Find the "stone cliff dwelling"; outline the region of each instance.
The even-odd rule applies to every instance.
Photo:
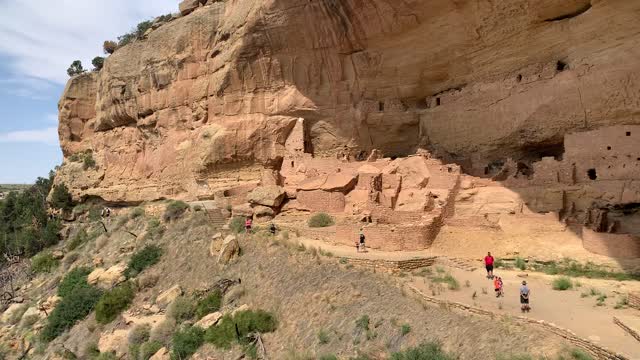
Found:
[[[638,1],[533,2],[524,0],[481,2],[437,1],[437,13],[423,1],[319,1],[297,6],[294,0],[256,2],[243,0],[197,2],[169,23],[154,28],[141,40],[122,48],[108,58],[102,71],[71,78],[60,101],[60,139],[66,160],[55,181],[67,184],[75,198],[98,198],[114,205],[166,199],[201,201],[221,216],[254,216],[258,222],[272,220],[316,238],[351,246],[361,227],[371,248],[390,250],[426,250],[439,238],[468,233],[486,234],[494,238],[520,231],[511,224],[537,224],[552,236],[575,233],[590,252],[616,257],[640,257],[640,121],[638,117],[640,83]],[[304,219],[315,212],[330,212],[337,224],[323,229],[308,229]],[[97,165],[87,170],[69,158],[89,151]]]

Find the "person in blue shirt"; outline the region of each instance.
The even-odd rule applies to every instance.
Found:
[[[530,310],[529,301],[530,294],[530,290],[527,285],[527,281],[523,281],[521,286],[520,289],[520,298],[521,308],[522,312],[527,312]]]

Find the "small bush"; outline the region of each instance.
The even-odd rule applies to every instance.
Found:
[[[159,219],[155,218],[153,218],[148,221],[146,230],[147,234],[146,236],[147,238],[156,239],[162,236],[165,230],[161,223]]]
[[[34,256],[31,260],[31,268],[34,273],[48,273],[50,272],[59,265],[59,261],[54,258],[51,252],[45,251]]]
[[[203,299],[199,301],[196,307],[195,314],[198,320],[209,314],[217,311],[221,308],[222,302],[222,295],[219,291],[215,291],[208,295]]]
[[[178,323],[191,319],[194,315],[195,311],[195,306],[193,300],[188,297],[180,296],[173,301],[169,306],[167,310],[167,316],[173,319]]]
[[[231,220],[229,224],[229,227],[232,232],[237,234],[243,232],[245,228],[245,220],[244,218],[239,216],[234,216]]]
[[[83,169],[86,170],[93,168],[95,169],[97,165],[94,158],[93,157],[93,153],[90,151],[88,151],[84,153],[83,158]]]
[[[216,326],[209,327],[205,334],[205,340],[210,343],[219,348],[227,349],[235,342],[246,345],[247,343],[247,335],[257,332],[262,333],[274,332],[277,327],[277,322],[273,314],[261,310],[255,311],[248,310],[237,313],[235,316],[225,315]]]
[[[140,289],[153,288],[158,283],[159,279],[159,275],[155,274],[146,273],[141,275],[136,278],[138,287]]]
[[[127,269],[125,271],[125,277],[130,278],[135,277],[147,268],[158,263],[161,257],[163,252],[161,248],[155,245],[148,245],[139,251],[135,253],[129,261]]]
[[[135,219],[141,217],[143,217],[145,214],[145,209],[141,207],[135,207],[130,213],[130,217],[131,219]]]
[[[517,257],[515,261],[515,267],[523,271],[526,270],[527,267],[526,262],[523,258]]]
[[[562,276],[557,278],[553,280],[552,286],[554,290],[564,291],[565,290],[571,289],[573,286],[571,279],[567,277]]]
[[[131,283],[127,282],[118,286],[112,290],[105,293],[100,299],[96,306],[96,319],[99,324],[107,324],[111,322],[123,311],[131,304],[135,295],[134,289]]]
[[[41,332],[41,336],[44,341],[48,342],[54,339],[68,329],[69,329],[78,321],[85,318],[94,308],[96,304],[99,300],[102,293],[99,289],[92,287],[81,287],[76,289],[72,293],[63,298],[48,317],[46,325]]]
[[[614,307],[615,309],[619,309],[626,308],[628,305],[628,297],[626,296],[622,296],[618,301]]]
[[[436,343],[428,342],[430,343],[424,343],[414,348],[407,349],[406,351],[400,352],[395,353],[391,355],[391,360],[433,360],[454,360],[455,357],[446,353],[442,350],[440,345]]]
[[[446,283],[448,287],[449,290],[458,290],[460,289],[460,285],[457,279],[450,274],[445,274],[444,276],[440,276],[436,277],[433,278],[432,281],[438,283]]]
[[[173,335],[175,331],[176,325],[173,320],[166,320],[153,327],[150,333],[150,342],[157,342],[161,343],[167,347],[170,343]]]
[[[58,295],[63,298],[73,294],[73,292],[80,288],[86,288],[90,287],[87,281],[88,276],[92,271],[92,269],[87,267],[79,267],[81,268],[76,268],[67,273],[61,282],[58,287]]]
[[[97,56],[92,60],[92,64],[94,67],[94,71],[99,71],[103,68],[105,59],[104,57]]]
[[[186,359],[193,355],[204,342],[204,330],[198,327],[190,327],[174,334],[172,342],[172,359]]]
[[[78,231],[66,244],[66,246],[67,250],[72,251],[76,249],[86,242],[88,242],[89,237],[85,229],[83,228]]]
[[[320,330],[318,333],[318,340],[321,345],[324,345],[329,343],[330,341],[329,333],[324,330]]]
[[[68,67],[67,72],[68,76],[72,77],[84,73],[85,71],[80,60],[77,60],[73,61],[69,68]]]
[[[107,40],[108,41],[104,41],[103,46],[103,50],[105,54],[113,54],[116,50],[118,46],[118,45],[115,41],[111,41]]]
[[[189,209],[189,205],[182,201],[171,201],[166,208],[163,217],[163,221],[167,222],[175,220],[179,218]]]
[[[319,358],[319,360],[338,360],[338,359],[335,355],[331,354],[327,354],[325,355],[321,355]]]
[[[128,341],[130,345],[141,345],[149,340],[151,328],[149,324],[140,324],[132,328],[128,335]]]
[[[368,315],[363,315],[357,320],[356,321],[356,328],[358,328],[364,330],[369,330],[369,328],[370,320]]]
[[[334,225],[334,221],[332,217],[329,215],[325,213],[317,213],[312,216],[308,221],[308,226],[314,228],[326,227]]]
[[[597,298],[596,305],[599,306],[604,306],[605,304],[606,298],[607,300],[607,295],[603,294],[602,294]]]
[[[71,195],[66,185],[65,184],[61,184],[54,187],[53,192],[51,196],[51,206],[56,209],[67,211],[71,211],[73,208],[73,203]]]
[[[403,324],[401,327],[401,334],[404,336],[410,333],[411,329],[411,326],[408,324]]]
[[[143,360],[147,360],[149,359],[159,351],[163,346],[163,344],[157,341],[148,341],[140,346],[139,352],[139,356],[138,358]]]
[[[590,355],[586,354],[583,350],[577,349],[572,349],[570,353],[571,358],[575,360],[593,360],[593,359]]]

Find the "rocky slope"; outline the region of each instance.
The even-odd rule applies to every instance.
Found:
[[[640,124],[640,79],[639,75],[640,3],[632,0],[521,0],[487,1],[448,0],[372,1],[237,0],[211,2],[192,12],[186,1],[181,8],[187,14],[149,33],[146,39],[121,48],[107,59],[103,71],[71,79],[60,101],[60,138],[65,157],[90,149],[98,167],[84,171],[70,160],[63,166],[58,181],[66,182],[76,196],[97,196],[112,202],[133,202],[163,198],[210,198],[230,183],[259,180],[262,167],[279,168],[286,141],[298,118],[304,118],[308,136],[304,149],[318,156],[332,154],[344,145],[355,151],[378,149],[387,155],[409,155],[420,147],[434,149],[439,157],[462,164],[466,172],[480,174],[490,163],[507,159],[537,161],[543,156],[562,156],[564,133],[592,130],[606,126]]]

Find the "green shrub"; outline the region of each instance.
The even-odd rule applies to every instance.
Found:
[[[410,333],[411,329],[411,326],[408,324],[403,324],[401,327],[401,334],[404,336]]]
[[[369,330],[369,328],[370,320],[368,315],[364,315],[357,319],[356,322],[356,328],[358,328],[362,330]]]
[[[237,234],[243,232],[245,228],[245,218],[238,216],[234,216],[231,220],[229,224],[229,227],[232,232]]]
[[[113,54],[116,50],[118,46],[118,44],[114,41],[106,40],[108,41],[104,41],[103,46],[103,50],[105,54]]]
[[[402,352],[393,353],[390,359],[393,360],[454,360],[455,357],[446,353],[442,350],[440,345],[436,343],[428,342],[430,343],[424,343],[414,348],[408,349]]]
[[[96,319],[98,323],[107,324],[111,322],[123,311],[128,308],[134,298],[135,294],[133,284],[126,282],[107,292],[102,296],[96,306]]]
[[[204,330],[198,327],[190,327],[174,334],[172,341],[172,352],[171,359],[186,359],[193,355],[204,342]]]
[[[275,331],[277,327],[277,322],[273,314],[260,310],[256,311],[248,310],[235,314],[235,316],[225,315],[216,326],[209,327],[205,334],[205,340],[211,343],[217,347],[226,349],[230,347],[232,343],[237,342],[247,345],[247,335],[254,333],[266,333]]]
[[[572,349],[570,353],[571,358],[575,360],[593,360],[593,358],[591,356],[587,354],[583,351],[579,349]]]
[[[63,298],[70,295],[75,291],[80,288],[86,288],[90,287],[87,281],[88,276],[92,271],[92,269],[87,267],[80,267],[74,269],[67,273],[61,282],[58,287],[58,295]]]
[[[88,151],[84,153],[83,158],[83,169],[86,170],[97,167],[94,157],[93,159],[93,153],[90,151]]]
[[[141,345],[138,352],[138,359],[144,360],[148,360],[163,347],[163,344],[157,341],[148,341]]]
[[[329,343],[330,342],[330,338],[328,332],[324,331],[326,330],[321,329],[318,333],[318,340],[321,345],[324,345]]]
[[[149,324],[140,324],[132,328],[128,335],[128,341],[130,345],[141,345],[149,340],[151,327]]]
[[[326,227],[333,225],[334,225],[334,222],[333,218],[329,215],[325,213],[318,213],[311,216],[311,217],[308,221],[308,226],[313,228]]]
[[[335,355],[331,354],[324,354],[326,355],[321,355],[319,358],[319,360],[338,360],[338,359]]]
[[[31,268],[34,273],[48,273],[50,272],[59,265],[59,261],[54,258],[51,252],[45,251],[34,256],[31,260]]]
[[[432,278],[432,281],[438,283],[446,283],[449,289],[452,290],[458,290],[460,289],[460,285],[457,279],[450,274],[445,274],[445,275]]]
[[[171,201],[166,208],[162,219],[166,222],[175,220],[179,218],[189,209],[189,205],[182,201]]]
[[[198,320],[209,314],[217,311],[221,308],[222,302],[222,295],[219,291],[215,291],[208,295],[203,299],[199,301],[196,307],[195,314]]]
[[[191,298],[184,296],[180,296],[173,301],[169,306],[167,310],[167,316],[173,319],[178,323],[191,319],[194,315],[195,311],[195,306],[193,301]]]
[[[170,344],[173,335],[175,331],[176,325],[173,320],[165,320],[153,327],[150,334],[150,342],[159,342],[166,346]]]
[[[76,249],[86,242],[88,242],[89,237],[85,229],[81,228],[66,244],[66,246],[67,250],[72,251]]]
[[[523,271],[526,270],[527,267],[526,262],[523,258],[517,257],[515,260],[515,264],[516,268],[517,268]]]
[[[67,72],[68,76],[72,77],[84,73],[85,71],[80,60],[74,60],[67,70]]]
[[[61,184],[54,187],[53,192],[51,198],[51,206],[56,209],[60,209],[65,211],[69,211],[73,209],[73,203],[71,195],[66,185],[65,184]]]
[[[155,218],[153,218],[148,221],[146,230],[147,234],[146,236],[147,238],[156,239],[162,236],[165,230],[161,223],[159,219]]]
[[[148,245],[139,251],[135,253],[129,261],[127,269],[125,271],[125,277],[130,278],[135,277],[147,268],[158,263],[164,251],[159,247],[155,245]]]
[[[105,59],[104,57],[96,56],[98,57],[94,57],[92,61],[92,65],[94,66],[94,71],[99,71],[103,68]]]
[[[114,350],[110,352],[100,353],[96,358],[96,360],[118,360],[118,358]]]
[[[96,222],[101,220],[102,218],[102,209],[101,209],[97,206],[91,206],[88,213],[88,219],[92,222]]]
[[[565,290],[571,289],[573,286],[571,279],[567,277],[563,276],[557,278],[553,280],[552,286],[554,290],[564,291]]]
[[[130,213],[130,218],[133,219],[137,218],[142,217],[145,215],[145,209],[141,207],[135,207]]]
[[[48,342],[54,339],[68,329],[69,329],[78,321],[85,318],[94,308],[103,293],[99,289],[92,287],[80,287],[62,299],[49,316],[46,325],[41,332],[41,336],[44,341]]]

